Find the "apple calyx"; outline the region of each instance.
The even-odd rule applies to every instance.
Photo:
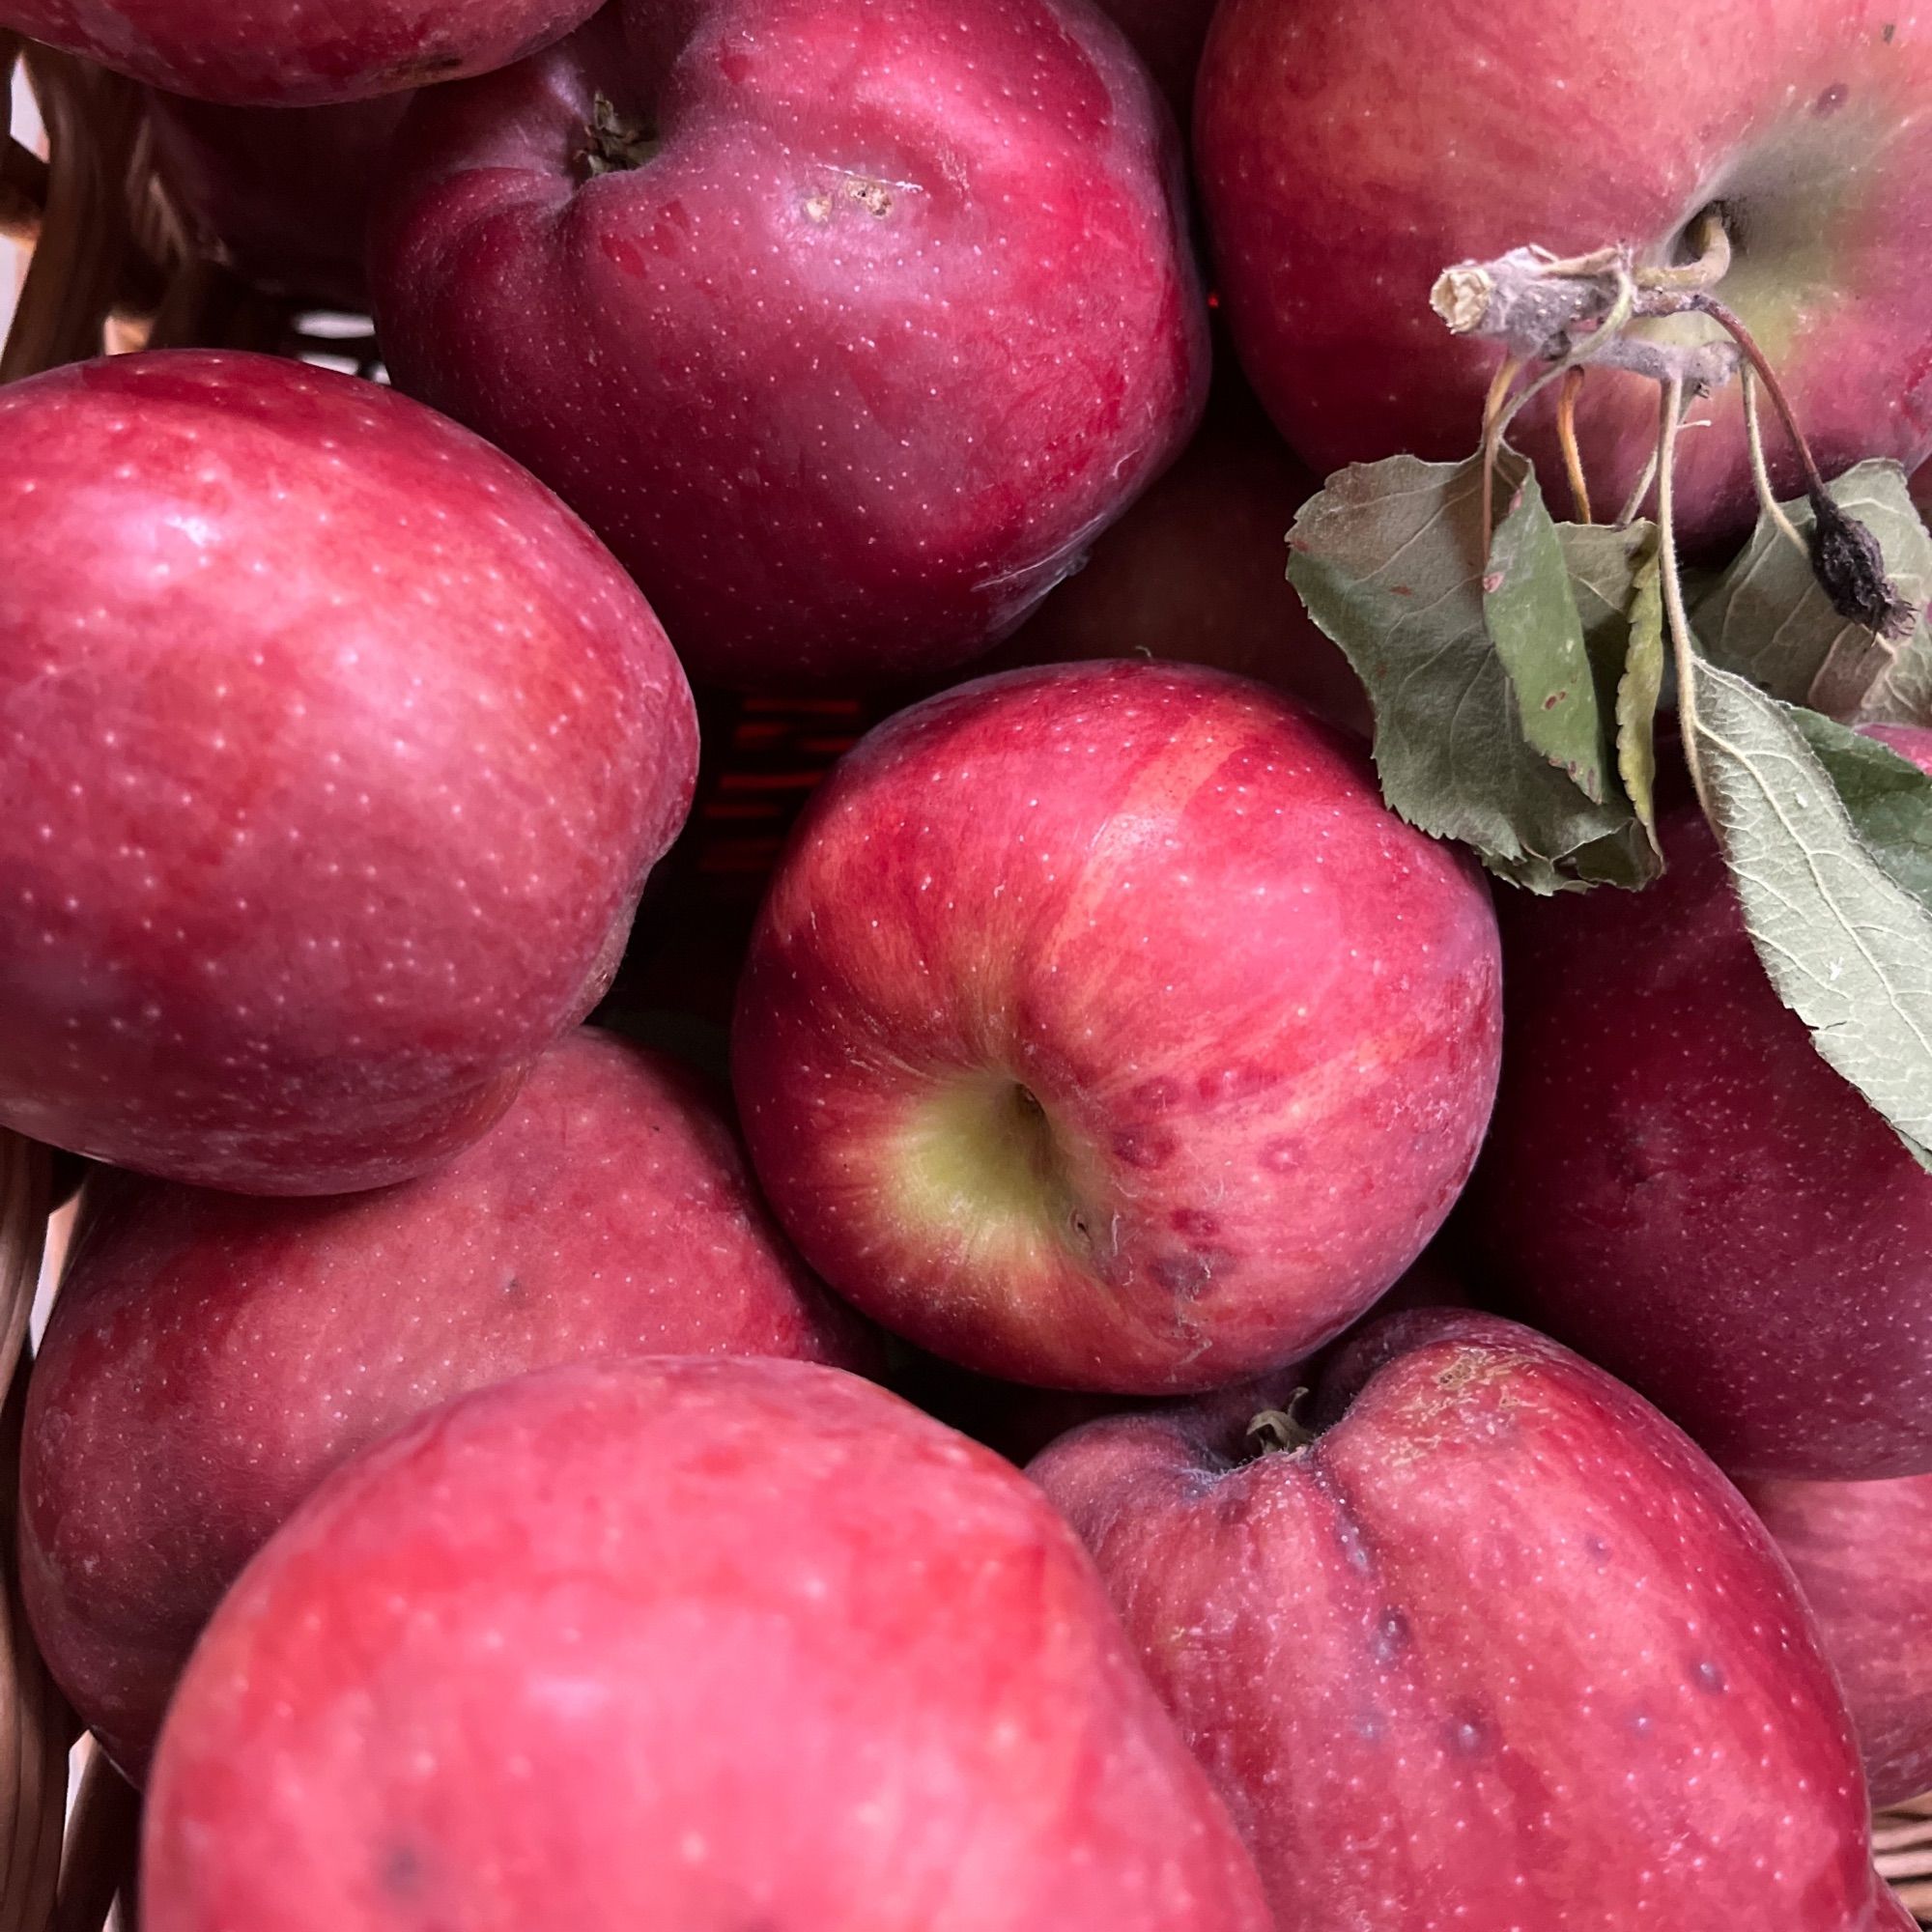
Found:
[[[1252,1460],[1278,1453],[1296,1454],[1310,1447],[1318,1438],[1319,1432],[1301,1420],[1300,1411],[1313,1391],[1303,1385],[1293,1391],[1284,1406],[1261,1410],[1248,1422],[1242,1441]]]
[[[654,128],[642,118],[621,112],[610,98],[599,92],[594,99],[591,118],[584,128],[584,145],[580,154],[580,167],[585,182],[608,174],[632,171],[644,165],[659,152],[662,144]]]

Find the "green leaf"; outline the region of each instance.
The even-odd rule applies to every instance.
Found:
[[[1662,858],[1656,836],[1655,797],[1655,720],[1661,695],[1666,657],[1660,558],[1653,550],[1636,570],[1631,601],[1628,646],[1616,699],[1618,771],[1626,792],[1654,851]]]
[[[1815,580],[1808,560],[1766,516],[1742,554],[1699,601],[1693,613],[1694,626],[1709,661],[1751,680],[1788,703],[1805,704],[1849,723],[1932,723],[1932,636],[1922,619],[1903,644],[1880,638],[1835,611]],[[1896,463],[1875,460],[1860,464],[1828,486],[1830,497],[1871,528],[1881,544],[1889,572],[1900,593],[1922,608],[1932,588],[1932,541],[1912,503],[1905,474]],[[1808,535],[1814,518],[1803,499],[1785,507],[1800,535]]]
[[[1708,810],[1738,892],[1747,927],[1777,995],[1804,1020],[1821,1054],[1886,1118],[1921,1161],[1932,1164],[1932,913],[1869,850],[1795,712],[1743,678],[1698,658],[1691,667],[1691,707],[1686,715]]]
[[[1932,909],[1932,779],[1907,758],[1881,742],[1810,710],[1795,710],[1792,717],[1833,782],[1866,849],[1894,881]]]
[[[1607,793],[1608,747],[1577,600],[1572,591],[1564,546],[1545,505],[1532,469],[1525,469],[1492,543],[1489,570],[1482,582],[1485,626],[1515,690],[1520,726],[1526,742],[1572,780],[1589,800],[1602,805]]]
[[[1538,892],[1553,892],[1585,877],[1577,856],[1603,840],[1612,844],[1592,866],[1622,864],[1614,848],[1634,821],[1621,796],[1596,804],[1528,740],[1522,724],[1526,706],[1487,630],[1481,555],[1481,463],[1431,464],[1406,456],[1343,469],[1302,509],[1290,535],[1289,575],[1319,627],[1339,644],[1367,687],[1376,712],[1376,757],[1388,804],[1422,831],[1469,843],[1499,874]],[[1498,467],[1505,490],[1520,491],[1528,473],[1522,458],[1504,450]]]

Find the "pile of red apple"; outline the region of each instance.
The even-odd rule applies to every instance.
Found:
[[[139,1912],[150,1932],[1848,1932],[1912,1922],[1872,1868],[1869,1813],[1932,1786],[1932,565],[1904,480],[1932,451],[1932,20],[1850,0],[1459,8],[1378,1],[954,0],[0,1],[0,26],[144,83],[152,156],[180,230],[249,285],[296,305],[373,313],[386,382],[194,341],[48,369],[0,389],[0,1129],[85,1159],[76,1222],[18,1428],[18,1591],[54,1681],[145,1805]],[[867,701],[883,719],[815,786],[744,931],[700,892],[707,827],[687,817],[733,696]]]

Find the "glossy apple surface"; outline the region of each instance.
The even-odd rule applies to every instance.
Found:
[[[150,89],[146,109],[156,175],[203,252],[226,263],[250,286],[325,308],[364,315],[369,307],[364,271],[368,220],[392,139],[409,102],[408,95],[312,108],[255,108],[215,105]]]
[[[1441,269],[1534,242],[1565,255],[1628,242],[1643,262],[1668,262],[1700,212],[1721,207],[1735,242],[1734,265],[1717,292],[1740,314],[1781,376],[1828,476],[1869,455],[1917,464],[1932,449],[1932,20],[1876,0],[1721,0],[1688,8],[1633,0],[1568,9],[1510,0],[1481,13],[1398,0],[1230,0],[1218,10],[1197,89],[1196,150],[1221,291],[1245,369],[1289,440],[1318,471],[1404,450],[1455,460],[1472,451],[1499,347],[1451,338],[1428,298]],[[1736,383],[1695,410],[1714,424],[1682,440],[1679,517],[1697,537],[1740,536],[1756,515]],[[1613,514],[1657,444],[1658,385],[1642,378],[1599,369],[1584,384],[1578,420],[1593,492]],[[1526,441],[1560,497],[1546,410]],[[1781,434],[1769,439],[1781,496],[1792,494],[1799,475]],[[1715,325],[1682,320],[1644,326],[1698,337]]]
[[[594,12],[599,0],[295,0],[245,6],[227,0],[0,0],[0,24],[170,92],[231,104],[288,106],[360,99],[481,71],[511,62],[567,32]]]
[[[269,357],[182,352],[112,358],[20,382],[0,394],[0,1123],[59,1147],[177,1179],[247,1192],[322,1194],[398,1180],[447,1157],[502,1113],[530,1061],[593,1006],[611,971],[647,872],[684,819],[696,758],[691,696],[661,627],[611,557],[547,490],[476,439],[384,387]]]
[[[984,662],[983,669],[1108,657],[1137,657],[1209,665],[1261,680],[1306,703],[1330,721],[1367,735],[1372,720],[1365,690],[1338,647],[1316,627],[1286,577],[1286,533],[1318,482],[1289,451],[1237,374],[1219,370],[1204,425],[1176,464],[1094,545],[1084,568],[1056,588],[1021,629]]]
[[[483,432],[560,491],[630,567],[664,619],[695,679],[755,687],[930,675],[973,657],[1011,630],[1182,446],[1201,412],[1208,371],[1206,319],[1188,243],[1179,147],[1166,112],[1129,48],[1083,0],[624,0],[572,41],[519,69],[425,97],[410,120],[372,261],[382,342],[398,384]]]
[[[390,1438],[318,1492],[253,1563],[196,1653],[164,1733],[148,1811],[142,1911],[150,1932],[387,1932],[404,1925],[517,1926],[523,1932],[1265,1932],[1253,1865],[1145,1680],[1078,1543],[1021,1474],[879,1390],[832,1370],[787,1362],[654,1360],[551,1372],[463,1399]]]
[[[1603,892],[1546,900],[1501,895],[1509,999],[1504,1068],[1493,1127],[1467,1202],[1467,1232],[1513,1308],[1636,1387],[1689,1432],[1732,1474],[1861,1480],[1932,1472],[1932,1180],[1865,1101],[1818,1056],[1802,1022],[1779,1003],[1749,942],[1712,833],[1689,808],[1664,820],[1669,871],[1643,894]],[[1886,728],[1873,733],[1932,769],[1932,732]]]
[[[1328,1372],[1311,1445],[1265,1451],[1214,1406],[1091,1423],[1050,1448],[1031,1472],[1087,1539],[1151,1676],[1249,1837],[1279,1925],[1304,1932],[1462,1925],[1617,1932],[1647,1923],[1691,1932],[1773,1923],[1785,1932],[1868,1932],[1898,1918],[1868,1863],[1866,1800],[1850,1722],[1807,1613],[1762,1528],[1725,1479],[1676,1429],[1610,1378],[1533,1332],[1481,1314],[1425,1311],[1376,1325]]]
[[[1818,1622],[1828,1654],[1837,1669],[1861,1742],[1873,1804],[1883,1807],[1932,1791],[1932,1475],[1875,1482],[1746,1481],[1742,1492],[1777,1540]]]
[[[1498,1053],[1498,954],[1488,893],[1463,861],[1386,811],[1361,749],[1264,687],[1201,668],[1113,662],[1008,672],[926,700],[877,728],[833,771],[801,820],[755,927],[734,1024],[734,1084],[758,1176],[807,1258],[847,1297],[911,1341],[986,1374],[1051,1386],[1158,1393],[1225,1383],[1310,1351],[1373,1301],[1424,1247],[1463,1185],[1488,1116]]]
[[[365,1195],[297,1203],[247,1199],[116,1174],[96,1178],[33,1378],[22,1470],[22,1585],[42,1650],[73,1707],[130,1776],[141,1776],[173,1684],[194,1639],[244,1562],[327,1473],[361,1447],[447,1397],[556,1363],[635,1354],[774,1354],[871,1368],[878,1352],[861,1323],[810,1276],[758,1200],[732,1129],[704,1083],[667,1058],[589,1031],[568,1037],[541,1060],[509,1112],[481,1141],[428,1178]]]

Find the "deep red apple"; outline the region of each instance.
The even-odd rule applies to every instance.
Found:
[[[1668,262],[1702,211],[1722,211],[1736,255],[1718,292],[1742,317],[1779,372],[1828,474],[1873,454],[1914,465],[1932,453],[1932,17],[1873,0],[1714,0],[1690,8],[1651,0],[1552,8],[1539,0],[1504,0],[1481,12],[1394,0],[1226,0],[1211,31],[1197,91],[1196,152],[1223,297],[1245,369],[1290,440],[1319,471],[1402,450],[1451,459],[1472,451],[1498,348],[1450,338],[1428,301],[1433,279],[1447,266],[1536,242],[1565,254],[1626,242],[1647,263]],[[1704,537],[1742,533],[1756,514],[1735,382],[1695,412],[1714,423],[1681,443],[1678,498],[1686,526]],[[1637,477],[1657,439],[1658,388],[1651,381],[1600,369],[1584,384],[1579,420],[1592,489],[1611,513]],[[1558,496],[1545,412],[1528,441]],[[1697,339],[1716,325],[1683,319],[1641,327]],[[1772,435],[1779,484],[1797,484],[1787,444]]]
[[[1820,1626],[1826,1650],[1838,1671],[1859,1735],[1874,1805],[1890,1805],[1932,1789],[1932,1475],[1875,1482],[1746,1481],[1744,1495],[1776,1538]]]
[[[146,102],[156,171],[202,251],[228,264],[251,286],[325,308],[363,314],[369,307],[364,275],[366,231],[377,185],[387,162],[389,145],[411,97],[407,95],[315,108],[253,108],[213,105],[150,89]]]
[[[1086,1538],[1149,1670],[1248,1835],[1280,1926],[1305,1932],[1463,1926],[1570,1932],[1726,1932],[1745,1923],[1793,1932],[1864,1932],[1898,1920],[1868,1861],[1865,1796],[1849,1720],[1808,1615],[1763,1530],[1718,1470],[1664,1419],[1605,1375],[1534,1333],[1488,1316],[1435,1311],[1399,1316],[1369,1330],[1323,1382],[1313,1443],[1273,1449],[1215,1409],[1109,1418],[1062,1438],[1031,1471]]]
[[[267,357],[185,353],[118,357],[32,379],[0,391],[0,1124],[76,1151],[179,1179],[252,1192],[321,1193],[379,1184],[419,1172],[473,1139],[505,1108],[530,1061],[593,1005],[612,968],[647,870],[678,829],[692,792],[696,732],[689,690],[652,611],[591,535],[539,484],[469,435],[382,386]]]
[[[479,429],[556,488],[605,538],[651,596],[695,678],[757,686],[934,674],[1010,632],[1183,444],[1201,411],[1208,364],[1205,314],[1188,247],[1179,154],[1166,111],[1119,33],[1081,0],[623,0],[573,41],[503,75],[425,96],[408,125],[372,267],[382,343],[399,384]]]
[[[381,1932],[434,1925],[582,1932],[1261,1932],[1269,1924],[1250,1861],[1140,1671],[1077,1541],[1017,1471],[877,1389],[832,1370],[791,1363],[660,1361],[554,1371],[464,1399],[411,1427],[331,1480],[252,1564],[196,1653],[163,1736],[148,1816],[142,1908],[148,1932]]]
[[[1466,1176],[1490,1108],[1499,1035],[1496,938],[1487,892],[1462,857],[1412,831],[1383,807],[1363,751],[1266,688],[1201,668],[1115,662],[1015,671],[964,686],[897,715],[846,756],[808,807],[755,927],[734,1026],[734,1079],[755,1167],[782,1221],[832,1285],[906,1338],[983,1373],[1054,1386],[1156,1393],[1226,1383],[1306,1352],[1345,1325],[1400,1274],[1438,1226]]]
[[[1218,372],[1207,417],[1183,455],[1094,546],[1085,567],[1054,590],[1032,618],[983,664],[985,669],[1106,657],[1141,657],[1211,665],[1261,680],[1303,700],[1330,721],[1366,734],[1372,722],[1365,690],[1338,647],[1316,627],[1286,579],[1286,534],[1301,505],[1320,485],[1287,450],[1238,374]]]
[[[594,12],[600,0],[327,0],[323,6],[293,0],[268,5],[238,5],[232,0],[0,0],[0,24],[168,91],[229,104],[298,105],[359,99],[500,67],[562,35]]]
[[[1861,1480],[1932,1471],[1932,1180],[1879,1117],[1818,1055],[1803,1023],[1776,999],[1748,938],[1713,836],[1693,808],[1664,820],[1668,873],[1650,890],[1535,900],[1510,894],[1503,906],[1509,1029],[1494,1125],[1468,1200],[1467,1231],[1514,1309],[1626,1379],[1673,1417],[1732,1473]],[[1887,728],[1874,733],[1932,770],[1932,732]]]
[[[96,1179],[32,1382],[22,1470],[22,1586],[41,1648],[75,1710],[138,1779],[186,1652],[243,1563],[325,1475],[359,1448],[449,1396],[555,1363],[634,1354],[773,1354],[873,1368],[877,1351],[860,1322],[809,1275],[755,1195],[732,1130],[701,1082],[666,1058],[588,1031],[567,1038],[542,1059],[510,1112],[483,1139],[432,1176],[392,1189],[319,1202],[264,1202],[109,1173]]]

